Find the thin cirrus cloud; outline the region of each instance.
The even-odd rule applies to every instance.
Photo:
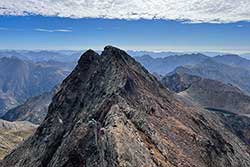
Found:
[[[51,33],[56,32],[64,32],[69,33],[67,32],[72,32],[72,30],[68,29],[47,29],[37,28],[33,30],[41,32],[47,32]]]
[[[53,16],[75,18],[98,18],[121,19],[138,19],[142,18],[147,19],[155,19],[178,20],[190,23],[226,23],[244,21],[250,21],[250,0],[106,0],[108,1],[100,0],[0,0],[0,15],[34,15]]]
[[[0,26],[0,31],[7,31],[8,29],[9,28],[1,27]]]

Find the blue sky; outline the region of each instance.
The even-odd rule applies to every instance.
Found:
[[[100,49],[105,45],[109,44],[125,48],[125,49],[142,50],[154,50],[191,51],[235,51],[246,52],[250,51],[250,23],[246,22],[242,22],[221,24],[202,23],[194,24],[187,24],[177,21],[155,20],[133,20],[103,19],[77,19],[53,17],[35,16],[0,16],[0,45],[1,49],[82,49],[91,48]]]
[[[106,3],[103,1],[84,1],[66,0],[58,1],[46,0],[36,1],[26,0],[22,2],[15,0],[1,0],[0,5],[0,49],[51,49],[49,50],[67,49],[80,50],[90,48],[101,49],[106,45],[112,45],[120,47],[124,49],[137,50],[168,51],[218,51],[238,53],[250,52],[250,17],[249,13],[250,9],[250,2],[246,4],[245,0],[228,3],[224,0],[212,0],[205,3],[198,3],[194,0],[190,0],[184,5],[181,0],[156,1],[150,1],[146,4],[139,0],[121,1],[115,0],[110,3]]]

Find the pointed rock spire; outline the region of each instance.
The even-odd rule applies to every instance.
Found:
[[[88,65],[93,61],[99,56],[98,53],[97,53],[94,51],[90,49],[86,51],[81,57],[78,62],[78,65],[81,67]]]

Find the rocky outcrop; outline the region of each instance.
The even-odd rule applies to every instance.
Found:
[[[15,166],[25,167],[38,166],[71,167],[81,166],[92,167],[102,166],[113,167],[155,166],[170,167],[239,167],[248,167],[250,163],[250,156],[247,150],[247,144],[231,131],[227,130],[221,120],[214,114],[192,107],[187,107],[170,92],[153,76],[132,58],[123,51],[108,45],[100,56],[90,49],[82,56],[73,72],[63,82],[58,93],[54,96],[46,118],[32,137],[27,140],[4,159],[0,165],[4,167]]]
[[[197,76],[191,75],[184,73],[173,73],[175,74],[167,75],[161,79],[162,84],[168,88],[172,91],[179,93],[184,91],[191,87],[193,84],[199,82],[202,78]]]

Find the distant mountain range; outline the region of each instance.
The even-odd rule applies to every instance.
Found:
[[[208,58],[209,58],[208,56],[201,54],[185,54],[183,55],[174,56],[170,56],[163,58],[152,58],[151,56],[147,55],[146,55],[139,57],[135,57],[136,60],[146,67],[149,71],[153,73],[157,73],[161,75],[164,75],[172,71],[176,68],[180,66],[187,65],[194,65],[202,62]]]
[[[214,80],[203,78],[185,73],[174,73],[173,75],[167,76],[162,79],[162,83],[171,90],[177,93],[188,100],[193,102],[207,109],[212,110],[219,111],[230,112],[241,115],[246,115],[250,116],[250,96],[245,95],[240,89],[230,84],[225,84],[221,82]]]
[[[210,57],[213,57],[221,55],[227,55],[231,53],[227,52],[214,52],[210,51],[209,53],[209,51],[205,52],[199,51],[201,52],[193,52],[189,51],[191,52],[185,51],[187,52],[182,51],[184,52],[178,51],[180,52],[166,51],[160,51],[156,52],[152,51],[136,51],[128,50],[127,52],[133,56],[135,57],[139,57],[145,55],[149,55],[154,58],[164,58],[170,56],[176,56],[188,54],[203,54]],[[240,54],[240,56],[247,56],[247,55],[249,56],[250,54],[246,54],[248,53],[244,54]]]
[[[127,51],[131,56],[136,57],[140,57],[145,55],[149,55],[154,58],[162,58],[170,56],[179,55],[188,54],[184,52],[170,52],[172,51],[166,52],[161,52],[145,51],[135,51],[129,50]]]
[[[216,80],[226,83],[229,83],[239,88],[243,91],[248,94],[250,93],[250,71],[242,66],[242,68],[238,66],[233,66],[216,62],[216,61],[210,58],[202,62],[192,66],[184,66],[176,68],[174,72],[181,73],[185,73],[198,76],[209,79]],[[171,75],[172,73],[168,74]]]
[[[0,57],[13,57],[11,56],[17,57],[21,59],[36,61],[46,61],[51,60],[63,62],[76,62],[80,57],[80,55],[85,51],[83,50],[0,50]],[[148,55],[153,58],[163,58],[171,56],[178,56],[190,54],[201,54],[205,55],[209,57],[212,57],[224,55],[230,55],[230,53],[222,52],[183,52],[163,51],[157,51],[159,52],[153,51],[137,51],[129,50],[127,51],[131,56],[136,57],[140,57],[146,55]],[[246,53],[244,54],[240,54],[238,55],[244,58],[249,59],[250,59],[250,53]],[[96,52],[100,54],[103,51],[97,50]]]
[[[212,58],[215,61],[219,63],[225,64],[228,65],[235,67],[244,68],[250,70],[250,60],[247,59],[239,56],[237,55],[230,54],[228,55],[216,56]]]
[[[51,60],[61,62],[77,62],[82,52],[83,51],[49,51],[45,50],[41,51],[34,51],[18,50],[0,50],[0,57],[16,57],[23,60],[28,60],[36,62],[43,61],[47,61]]]
[[[250,53],[244,53],[246,54],[241,54],[240,56],[249,60],[250,60]]]
[[[136,60],[143,64],[146,68],[157,76],[158,79],[165,75],[174,71],[179,73],[183,72],[202,77],[206,78],[220,81],[225,83],[229,83],[241,89],[245,93],[250,94],[250,60],[244,58],[237,55],[230,54],[226,55],[211,57],[201,54],[188,54],[184,55],[171,56],[163,58],[153,58],[149,55],[145,55],[140,57],[136,57]]]
[[[175,55],[162,58],[154,58],[148,55],[138,56],[140,57],[135,57],[137,61],[144,65],[150,72],[155,73],[162,75],[166,75],[168,73],[172,71],[176,68],[180,66],[193,66],[201,63],[207,59],[209,59],[222,64],[229,65],[235,67],[244,68],[248,70],[250,70],[250,60],[247,59],[239,56],[240,55],[235,55],[231,54],[223,55],[212,57],[207,56],[203,54],[198,53],[196,54],[191,54]]]
[[[0,116],[1,116],[10,109],[26,101],[28,98],[39,95],[45,92],[50,91],[66,77],[71,71],[74,65],[70,64],[52,61],[42,62],[34,62],[26,60],[22,60],[18,58],[14,57],[5,57],[0,59]]]

